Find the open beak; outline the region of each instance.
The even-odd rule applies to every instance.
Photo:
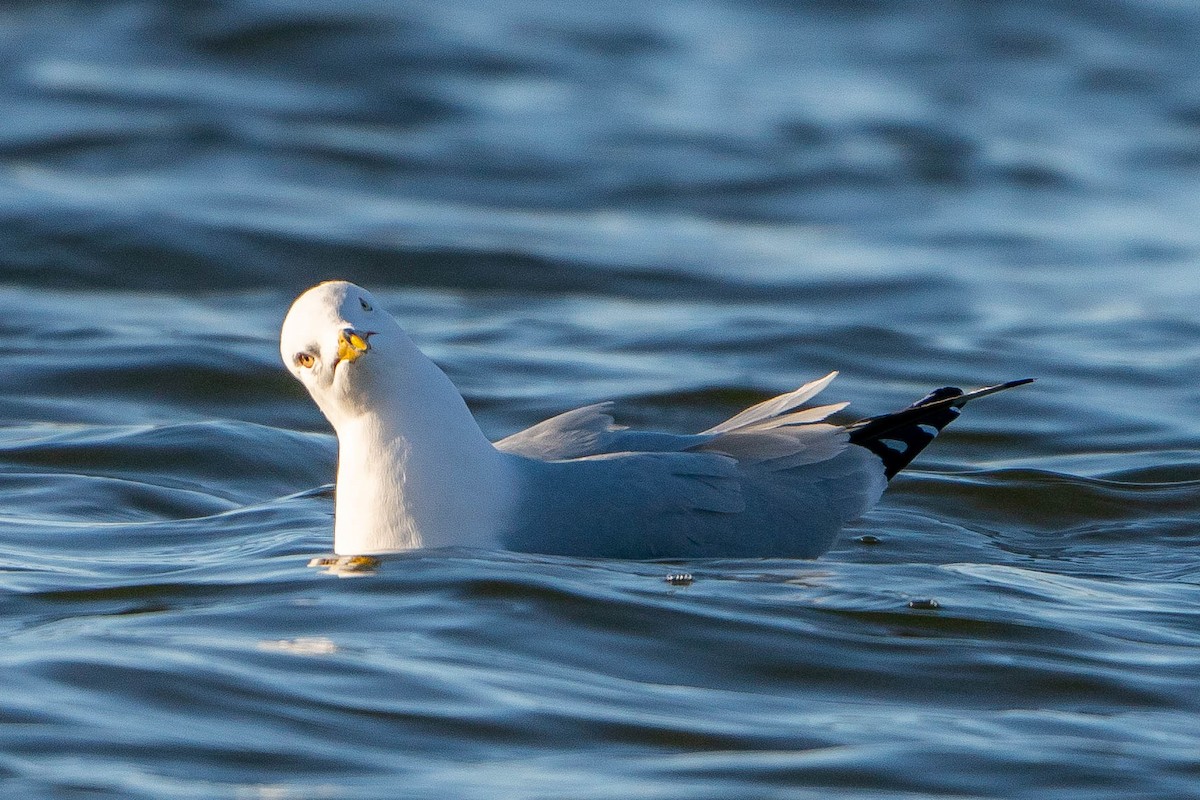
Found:
[[[338,338],[337,361],[354,362],[371,348],[367,338],[374,332],[365,332],[361,333],[351,328],[346,328],[341,331]]]

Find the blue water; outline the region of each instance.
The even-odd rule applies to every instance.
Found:
[[[1019,3],[547,2],[42,2],[26,0],[0,8],[0,541],[0,795],[17,798],[1051,798],[1197,798],[1200,784],[1200,13],[1192,4],[1141,1]],[[279,363],[276,332],[291,299],[312,282],[337,276],[366,284],[459,385],[488,433],[498,438],[570,407],[612,398],[625,424],[698,431],[752,402],[838,368],[831,395],[860,417],[904,406],[931,388],[1036,376],[1039,383],[975,404],[822,559],[646,563],[436,550],[389,558],[373,571],[341,576],[306,565],[331,552],[334,439],[319,413]]]

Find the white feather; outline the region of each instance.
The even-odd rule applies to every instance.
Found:
[[[791,392],[766,400],[743,411],[723,422],[702,433],[724,433],[777,416],[798,406],[823,391],[839,375],[835,370],[822,378],[806,384]]]

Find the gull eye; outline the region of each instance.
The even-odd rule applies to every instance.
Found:
[[[316,358],[311,354],[306,352],[300,352],[295,355],[294,360],[297,366],[307,369],[313,367]]]
[[[372,306],[364,299],[360,297],[360,304],[363,310],[369,312],[373,310]]]

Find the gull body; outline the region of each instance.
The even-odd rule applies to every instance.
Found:
[[[292,305],[281,330],[281,357],[334,427],[339,443],[333,548],[338,555],[371,555],[429,547],[472,547],[558,554],[626,558],[765,556],[817,557],[830,547],[844,524],[871,509],[892,477],[951,420],[968,400],[1028,381],[1017,381],[965,394],[956,389],[941,389],[906,410],[842,427],[823,421],[846,403],[796,409],[829,385],[836,373],[759,404],[702,433],[687,435],[628,430],[614,424],[606,403],[573,410],[494,443],[485,436],[451,380],[425,356],[368,291],[345,281],[329,281],[306,291]]]

